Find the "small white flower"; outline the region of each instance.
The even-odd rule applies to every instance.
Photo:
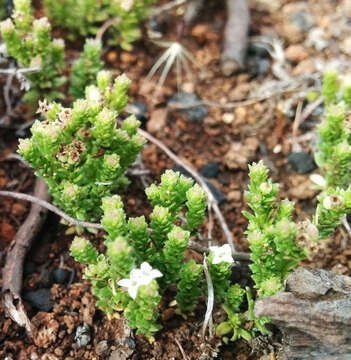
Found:
[[[97,101],[97,102],[101,100],[101,93],[99,89],[95,86],[91,86],[87,88],[86,92],[87,92],[86,96],[88,100],[93,101]]]
[[[212,264],[218,264],[222,262],[233,263],[234,261],[232,257],[231,250],[229,244],[226,244],[220,247],[216,246],[210,247],[210,249],[213,253],[214,255],[213,259]]]
[[[144,284],[147,285],[155,278],[162,277],[163,275],[160,271],[156,269],[152,269],[152,267],[147,262],[143,262],[141,265],[140,270],[141,274],[140,275],[140,281],[144,281],[148,283]]]
[[[128,290],[129,295],[135,300],[137,295],[138,289],[141,285],[138,281],[138,279],[136,278],[131,278],[129,279],[123,279],[118,282],[118,284],[119,286],[127,288]]]
[[[161,272],[157,269],[153,269],[147,262],[142,262],[140,269],[133,269],[130,274],[130,279],[123,279],[118,282],[118,285],[122,286],[127,288],[130,296],[134,299],[136,298],[139,287],[143,285],[149,285],[153,279],[163,276]]]

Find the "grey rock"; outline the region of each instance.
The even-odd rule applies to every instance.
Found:
[[[351,294],[351,278],[333,273],[325,270],[306,267],[300,267],[290,274],[286,281],[286,290],[301,298],[312,299],[321,299],[322,296],[326,295],[330,292],[337,292],[343,294]]]
[[[218,163],[210,162],[206,164],[199,169],[199,173],[203,176],[207,178],[214,178],[220,173],[220,169]]]
[[[57,268],[59,269],[55,269],[52,273],[53,283],[63,284],[68,280],[70,272],[68,270],[61,268]]]
[[[100,356],[101,355],[108,349],[108,342],[105,340],[103,340],[99,342],[95,347],[95,353]]]
[[[46,288],[42,288],[36,290],[25,292],[23,295],[23,299],[27,301],[35,308],[40,311],[46,312],[50,312],[52,310],[54,302],[50,301],[51,294],[50,289]]]
[[[189,107],[189,106],[202,100],[197,94],[182,92],[178,92],[169,99],[168,102],[169,105],[176,105],[179,107],[179,111],[183,112],[187,117],[189,121],[196,122],[204,119],[208,115],[207,107],[203,104],[195,106]],[[181,107],[184,106],[184,108]]]
[[[75,333],[74,339],[76,342],[78,348],[80,348],[86,346],[91,340],[91,330],[88,324],[84,322],[83,324],[78,326]]]
[[[301,359],[317,359],[334,360],[351,359],[351,334],[350,330],[351,316],[351,278],[323,270],[307,268],[299,268],[288,276],[286,283],[286,292],[281,292],[273,296],[258,299],[255,304],[255,317],[269,316],[272,321],[281,331],[283,335],[283,358],[290,360]]]
[[[298,29],[302,31],[306,31],[310,29],[314,26],[315,22],[314,18],[311,14],[304,10],[303,10],[296,13],[290,17],[290,22],[295,25]]]
[[[109,358],[109,360],[125,360],[129,359],[132,355],[134,351],[134,350],[131,349],[127,347],[123,348],[122,348],[112,351],[112,352]]]
[[[148,112],[147,105],[144,103],[140,101],[134,101],[131,105],[130,109],[132,113],[136,116],[136,118],[144,124],[148,119]]]
[[[305,152],[293,152],[288,155],[287,161],[288,159],[288,164],[297,172],[301,174],[309,173],[315,169],[316,169],[316,165],[312,156],[309,154]]]

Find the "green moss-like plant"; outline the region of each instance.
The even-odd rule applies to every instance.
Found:
[[[242,212],[249,221],[247,232],[248,239],[250,246],[252,263],[250,267],[253,273],[252,277],[259,296],[273,295],[279,290],[283,288],[283,282],[289,273],[307,254],[305,248],[298,246],[296,239],[297,232],[295,223],[291,219],[293,209],[293,205],[289,200],[284,200],[279,203],[277,200],[278,184],[273,184],[268,177],[268,169],[260,162],[249,166],[249,174],[250,180],[249,189],[245,194],[249,206],[254,213]]]
[[[331,234],[340,223],[342,218],[351,213],[351,205],[350,201],[351,191],[351,96],[351,78],[349,74],[340,79],[337,70],[327,70],[324,75],[323,86],[322,92],[325,100],[325,109],[322,121],[318,128],[320,140],[318,144],[318,150],[315,155],[316,162],[324,178],[324,183],[322,186],[322,191],[318,198],[319,201],[314,221],[317,225],[321,237],[324,238]]]
[[[70,30],[69,36],[72,40],[79,34],[82,36],[95,35],[98,31],[103,23],[111,18],[111,25],[109,31],[109,43],[114,44],[119,44],[123,49],[131,50],[131,43],[138,39],[141,35],[140,27],[140,22],[148,15],[150,7],[156,0],[123,0],[117,1],[103,0],[99,1],[91,0],[63,0],[59,1],[51,0],[45,0],[44,3],[47,16],[54,21],[55,24],[66,28]]]
[[[97,305],[112,316],[115,311],[123,310],[132,328],[138,328],[137,332],[150,336],[161,327],[157,322],[158,315],[156,309],[163,293],[171,283],[178,283],[178,293],[176,300],[181,311],[192,311],[202,290],[199,286],[202,274],[202,266],[192,261],[184,264],[184,253],[188,245],[190,234],[189,229],[195,230],[193,224],[199,224],[205,213],[205,197],[202,190],[189,179],[170,170],[161,176],[161,182],[159,186],[153,185],[146,189],[146,193],[154,206],[149,226],[144,217],[132,218],[127,219],[120,197],[116,195],[103,199],[102,206],[104,211],[104,215],[101,222],[107,232],[105,244],[107,248],[107,256],[98,253],[87,240],[76,238],[72,244],[71,251],[76,260],[86,264],[85,277],[92,280],[93,292],[98,298]],[[175,225],[183,211],[193,215],[186,217],[187,221],[181,226]],[[189,196],[196,189],[198,196]],[[198,209],[197,213],[193,209]]]
[[[36,121],[31,128],[32,138],[20,140],[19,152],[24,158],[49,185],[49,191],[57,205],[70,215],[80,220],[97,221],[101,214],[101,199],[122,188],[128,183],[124,174],[129,165],[133,163],[146,141],[136,132],[140,124],[133,115],[123,121],[121,127],[117,127],[116,122],[118,115],[127,103],[127,92],[130,82],[125,75],[118,76],[112,85],[110,72],[102,71],[97,76],[97,86],[92,85],[86,88],[86,97],[75,102],[72,108],[64,108],[60,105],[55,103],[48,104],[45,102],[41,103],[39,110],[44,117],[44,121]]]
[[[101,53],[101,42],[93,39],[87,39],[84,46],[84,49],[79,58],[72,66],[70,78],[70,87],[69,91],[70,95],[73,95],[75,99],[79,99],[84,98],[84,92],[86,87],[95,83],[97,74],[103,67],[103,63],[100,59]]]
[[[30,90],[24,95],[24,100],[33,105],[37,103],[38,99],[43,99],[44,97],[50,101],[64,97],[59,88],[65,83],[65,77],[63,76],[64,64],[64,43],[62,39],[51,39],[51,26],[46,18],[34,19],[32,13],[30,0],[14,0],[14,11],[12,15],[13,20],[9,19],[2,22],[0,26],[1,34],[6,46],[8,53],[17,60],[19,67],[26,68],[40,67],[40,70],[25,75],[30,81]]]

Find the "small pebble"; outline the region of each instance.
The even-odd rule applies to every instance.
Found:
[[[197,106],[189,107],[188,106],[194,103],[201,101],[201,98],[197,94],[184,92],[179,92],[174,95],[168,100],[168,104],[171,105],[173,104],[181,107],[180,108],[179,111],[183,112],[187,117],[189,121],[194,122],[202,120],[208,115],[207,107],[202,104]],[[182,104],[184,107],[184,109],[181,108]]]
[[[101,355],[108,349],[108,344],[106,340],[102,340],[104,341],[100,341],[95,347],[95,353],[100,356]]]
[[[242,200],[241,199],[242,194],[240,190],[233,190],[228,193],[228,200],[233,202],[237,202]]]
[[[224,113],[222,116],[222,121],[227,124],[231,124],[234,121],[235,117],[233,113]]]
[[[314,26],[315,22],[314,17],[306,11],[302,10],[291,16],[290,21],[293,24],[302,31],[306,31],[310,29]]]
[[[207,178],[215,178],[220,173],[220,169],[218,163],[210,162],[204,165],[199,169],[199,173],[203,176]]]
[[[63,284],[68,280],[70,273],[68,270],[61,268],[57,268],[59,269],[55,269],[52,273],[52,276],[54,283]]]
[[[290,166],[298,173],[303,174],[308,173],[316,169],[316,165],[311,155],[305,152],[293,152],[289,154],[287,159]]]
[[[90,341],[91,340],[91,336],[90,332],[91,332],[90,328],[88,324],[84,322],[83,324],[78,326],[75,333],[74,340],[75,340],[78,347],[79,348],[86,346]]]
[[[42,288],[36,290],[25,292],[23,296],[24,300],[28,301],[33,307],[41,311],[45,312],[49,312],[51,311],[53,307],[53,303],[50,299],[51,295],[50,289],[46,288]]]
[[[135,339],[134,341],[133,337],[129,336],[123,341],[123,345],[126,346],[127,346],[131,349],[134,350],[136,346]]]
[[[148,112],[147,105],[144,103],[140,101],[134,101],[131,106],[131,110],[134,115],[135,115],[137,119],[143,123],[146,123],[148,119]]]

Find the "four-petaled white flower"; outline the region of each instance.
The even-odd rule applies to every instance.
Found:
[[[140,269],[133,269],[130,274],[130,279],[123,279],[118,282],[119,286],[127,288],[130,296],[134,299],[136,299],[138,288],[143,285],[149,285],[154,278],[163,277],[162,273],[158,269],[154,269],[146,262],[142,262]]]
[[[220,247],[216,246],[214,246],[210,247],[210,249],[213,253],[214,254],[212,262],[212,264],[218,264],[222,262],[233,263],[234,261],[232,257],[231,250],[229,244],[226,244]]]

